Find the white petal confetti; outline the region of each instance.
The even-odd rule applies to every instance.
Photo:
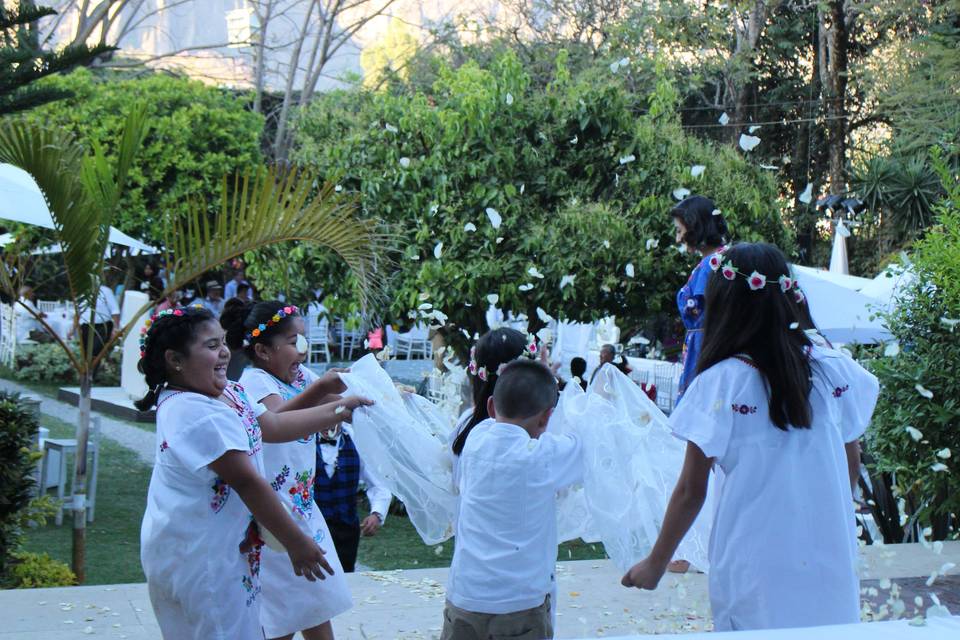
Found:
[[[718,208],[715,209],[710,213],[714,216],[718,216],[722,215],[722,211]]]
[[[442,555],[443,551],[443,545],[438,545],[434,550],[435,555],[438,556]]]
[[[536,312],[538,317],[544,324],[548,324],[553,321],[553,318],[546,312],[541,308],[537,306]]]
[[[635,155],[631,154],[624,156],[619,157],[619,165],[623,165],[634,162],[636,159]]]
[[[508,92],[505,97],[505,102],[508,106],[513,104],[514,100],[514,98],[512,94]]]
[[[775,165],[765,164],[761,163],[759,166],[763,169],[768,170],[779,170],[777,169],[780,168]]]
[[[498,294],[489,294],[487,297],[487,301],[492,305],[496,305],[499,301],[499,298]]]
[[[792,322],[789,326],[789,327],[791,330],[795,330],[799,328],[799,323],[797,322]]]
[[[729,122],[730,118],[726,112],[723,112],[721,116],[719,117],[718,121],[720,125],[726,126]]]
[[[400,157],[399,163],[402,168],[407,168],[410,166],[411,162],[410,158],[406,157],[402,157],[401,159]]]
[[[343,412],[345,409],[346,408],[342,405],[338,406],[337,406],[335,410],[335,414],[339,414]]]
[[[625,273],[628,278],[634,278],[635,276],[635,271],[634,266],[632,263],[628,263],[625,267]]]
[[[339,184],[335,186],[335,192],[339,193],[342,192],[343,188],[342,185]]]
[[[915,386],[916,391],[923,397],[927,399],[932,399],[934,396],[933,392],[927,389],[918,383]]]
[[[943,564],[939,570],[939,575],[945,575],[956,567],[956,563],[950,562],[946,562],[948,563]]]
[[[697,177],[701,176],[704,172],[706,167],[703,165],[693,165],[690,170],[692,177]]]
[[[568,285],[573,285],[576,277],[575,275],[564,275],[561,279],[559,286],[561,290]]]
[[[758,146],[761,141],[762,140],[758,137],[745,134],[741,134],[739,141],[739,145],[743,150],[748,152],[753,150],[754,148]]]
[[[527,271],[528,274],[536,278],[542,279],[545,277],[543,273],[539,272],[539,270],[535,267],[530,267]]]
[[[808,182],[803,192],[799,194],[798,199],[801,203],[808,204],[812,201],[812,196],[813,184]]]
[[[748,128],[748,133],[752,134],[761,128],[759,125],[753,125]]]
[[[443,247],[443,242],[438,242],[435,246],[433,252],[435,258],[439,260],[441,258]]]
[[[520,187],[520,194],[523,195],[525,190],[525,183],[522,183]]]
[[[960,322],[960,319],[955,319],[947,317],[942,317],[940,320],[941,324],[951,329],[955,328]]]
[[[491,207],[486,207],[485,212],[489,219],[494,229],[498,229],[501,225],[502,221],[502,217],[497,210]]]
[[[426,302],[424,303],[423,303],[418,306],[418,310],[423,311],[427,311],[432,309],[433,305],[427,302]]]
[[[477,230],[477,228],[475,224],[471,222],[469,222],[464,225],[464,231],[467,232],[473,232]]]
[[[611,245],[610,241],[608,240],[603,240],[602,244],[606,249],[610,249]]]
[[[690,190],[686,188],[681,187],[673,190],[672,194],[675,199],[679,201],[685,198],[691,194]]]
[[[398,131],[397,127],[396,127],[389,123],[386,123],[384,126],[385,130],[391,133],[397,133]]]
[[[905,430],[911,437],[914,441],[918,441],[922,440],[923,436],[922,432],[914,427],[910,426],[906,426]]]
[[[937,472],[944,472],[949,471],[949,466],[939,462],[934,464],[930,467],[932,471]]]
[[[500,244],[504,241],[504,238],[499,236],[495,239],[495,243],[499,245]]]
[[[895,342],[891,342],[886,345],[884,352],[884,357],[894,357],[898,355],[900,351],[899,343]]]
[[[570,138],[569,143],[572,145],[576,145],[578,142],[578,136],[576,135],[571,139]]]
[[[522,292],[526,292],[531,290],[536,286],[530,283],[525,283],[527,284],[521,285],[517,288]]]
[[[936,453],[937,457],[945,460],[950,458],[952,454],[951,450],[948,448],[943,448]]]
[[[937,554],[941,554],[944,546],[943,541],[938,541],[932,542],[932,548],[933,552]]]
[[[646,250],[650,250],[659,246],[659,239],[650,238],[646,240]]]

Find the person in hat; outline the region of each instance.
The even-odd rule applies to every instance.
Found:
[[[206,295],[201,304],[210,311],[215,317],[219,318],[224,306],[223,289],[222,285],[215,280],[210,280],[205,285]]]

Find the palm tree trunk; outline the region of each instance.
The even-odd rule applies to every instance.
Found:
[[[75,471],[73,481],[73,506],[72,568],[80,584],[85,583],[86,486],[87,474],[86,466],[91,410],[92,369],[88,365],[80,375],[80,388],[79,401],[80,419],[77,426],[76,437],[77,446],[76,450]]]

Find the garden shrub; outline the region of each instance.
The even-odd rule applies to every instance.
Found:
[[[0,391],[0,580],[8,571],[12,553],[17,550],[22,535],[23,515],[29,505],[35,482],[31,476],[35,468],[37,457],[33,451],[38,425],[35,416],[20,403],[18,394]]]
[[[916,245],[911,262],[918,281],[899,301],[899,305],[885,320],[900,344],[900,352],[895,356],[875,358],[870,365],[883,386],[867,442],[869,452],[875,459],[873,468],[889,478],[901,514],[900,525],[906,525],[907,540],[918,529],[931,528],[935,539],[957,538],[956,514],[960,512],[960,475],[957,471],[957,459],[960,455],[960,378],[957,374],[960,361],[960,187],[935,153],[934,159],[949,195],[939,206],[939,220]]]
[[[21,381],[42,384],[55,384],[74,385],[79,383],[76,372],[62,347],[54,343],[26,345],[19,346],[16,353],[15,366],[12,372],[14,379]],[[119,386],[121,353],[120,349],[114,349],[102,362],[96,377],[97,384],[103,386]]]
[[[72,586],[77,584],[77,578],[68,565],[62,562],[49,557],[47,553],[15,552],[12,556],[9,574],[4,586],[8,588],[38,588]]]

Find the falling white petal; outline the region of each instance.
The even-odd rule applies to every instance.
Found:
[[[952,454],[951,450],[948,448],[943,448],[936,453],[937,457],[945,460],[950,458]]]
[[[726,112],[723,112],[721,116],[719,117],[718,121],[721,125],[726,126],[729,122],[730,118]]]
[[[487,300],[491,305],[495,305],[499,302],[499,298],[498,294],[490,294],[487,296]]]
[[[619,63],[620,62],[616,61],[609,65],[609,68],[612,73],[616,73],[619,69]]]
[[[739,145],[741,149],[748,152],[753,150],[761,141],[759,137],[749,135],[745,134],[741,134],[739,141]]]
[[[422,311],[426,311],[430,310],[434,307],[431,303],[425,302],[423,303],[422,303],[418,306],[418,310]]]
[[[529,291],[533,289],[535,285],[534,285],[530,283],[525,283],[527,284],[521,285],[517,288],[522,292],[526,292]]]
[[[418,299],[422,301],[428,300],[430,298],[430,294],[425,292],[421,292],[423,293],[418,294]]]
[[[690,170],[692,177],[699,177],[704,173],[705,169],[705,165],[693,165]]]
[[[631,154],[619,157],[619,164],[624,165],[635,161],[636,159],[635,155]]]
[[[722,215],[722,211],[720,209],[716,208],[710,213],[714,216],[718,216]]]
[[[404,168],[408,168],[409,167],[411,162],[409,157],[402,157],[399,161],[400,166]]]
[[[931,465],[931,470],[935,472],[944,472],[950,469],[944,464],[939,462]]]
[[[504,238],[499,236],[495,239],[495,243],[499,245],[500,244],[504,241]]]
[[[940,567],[939,572],[940,575],[945,575],[957,566],[956,563],[951,562],[947,562]]]
[[[443,246],[443,242],[438,242],[435,246],[433,250],[434,257],[437,259],[441,258]]]
[[[611,244],[609,240],[603,240],[603,242],[602,243],[605,248],[609,249],[611,246]]]
[[[633,263],[628,263],[625,267],[625,273],[628,278],[634,278],[635,276],[635,271]]]
[[[335,191],[339,193],[340,191],[341,193],[343,189],[342,185],[339,184],[335,186]]]
[[[630,61],[629,58],[625,57],[621,58],[618,62],[618,64],[621,68],[629,65]]]
[[[576,135],[571,139],[570,138],[569,143],[573,145],[576,145],[578,142],[578,136]]]
[[[486,207],[485,212],[489,219],[494,229],[498,229],[501,225],[502,221],[502,217],[497,210],[491,207]]]
[[[752,134],[761,128],[760,125],[754,125],[749,127],[748,132],[748,133]]]
[[[522,183],[519,190],[521,195],[523,195],[525,190],[525,183]]]
[[[906,426],[905,430],[911,437],[914,441],[918,441],[922,440],[923,436],[922,432],[914,427],[910,426]]]
[[[672,194],[675,199],[679,201],[685,198],[691,194],[690,190],[681,186],[680,188],[673,190]]]
[[[559,287],[562,290],[565,286],[569,285],[573,285],[576,277],[575,275],[563,275],[561,279]]]
[[[508,92],[505,97],[505,102],[508,106],[513,104],[514,100],[514,98],[512,94]]]
[[[536,278],[538,278],[542,279],[545,277],[543,273],[539,272],[539,270],[535,267],[530,267],[527,272],[530,275]]]
[[[469,222],[464,225],[464,231],[467,232],[474,232],[478,229],[477,228],[475,224],[471,222]]]
[[[934,396],[933,392],[925,388],[921,384],[917,383],[915,386],[916,391],[923,397],[927,399],[932,399]]]
[[[541,308],[537,306],[536,312],[538,317],[544,324],[548,324],[553,321],[553,318],[546,312]]]
[[[650,238],[646,240],[646,248],[648,251],[659,246],[659,239]]]
[[[813,184],[808,182],[804,190],[798,197],[799,201],[804,204],[809,204],[812,200]]]
[[[763,169],[768,170],[778,170],[778,167],[774,165],[764,164],[761,163],[759,166]]]
[[[884,357],[893,357],[897,356],[900,352],[899,342],[890,342],[885,346],[884,353]]]
[[[795,330],[799,328],[799,323],[797,322],[792,322],[789,326],[789,327],[791,330]]]
[[[397,127],[396,127],[389,123],[386,123],[384,126],[385,130],[391,133],[397,133],[398,131]]]
[[[954,328],[960,323],[960,320],[947,317],[942,317],[940,320],[941,324],[952,330]]]

